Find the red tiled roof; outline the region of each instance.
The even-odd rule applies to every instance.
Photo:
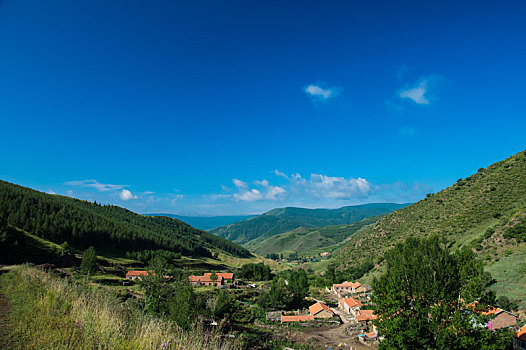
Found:
[[[311,315],[315,315],[323,310],[325,310],[330,313],[333,314],[332,310],[326,305],[324,303],[318,302],[309,307],[309,312],[310,310]]]
[[[344,302],[346,304],[351,308],[357,306],[361,307],[363,305],[360,301],[353,298],[344,298],[339,300],[339,304],[343,306]]]
[[[357,314],[357,320],[360,321],[369,321],[377,318],[377,315],[373,315],[373,310],[359,310]]]
[[[222,276],[217,276],[217,278],[214,282],[210,277],[211,276],[198,276],[191,275],[189,278],[190,282],[199,282],[203,283],[218,282],[222,282],[223,278]]]
[[[354,282],[353,284],[352,282],[352,287],[356,289],[360,287],[361,286],[363,285],[359,282]]]
[[[137,276],[148,276],[148,272],[146,271],[129,271],[126,273],[126,277]]]
[[[309,321],[314,320],[314,317],[311,315],[292,315],[288,316],[282,315],[281,317],[281,321],[282,323],[289,322],[296,322]]]
[[[234,275],[234,273],[216,273],[215,272],[216,276],[220,276],[228,280],[228,279],[232,280]],[[209,276],[213,273],[205,273],[204,276]]]
[[[377,333],[373,331],[373,332],[366,333],[366,336],[371,339],[377,336]]]
[[[336,287],[350,287],[354,284],[353,283],[346,281],[340,284],[333,284],[333,288]]]
[[[522,340],[522,341],[526,341],[526,325],[522,327],[517,332],[515,336],[517,337],[515,338]]]

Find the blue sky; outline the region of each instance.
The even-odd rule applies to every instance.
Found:
[[[330,207],[382,201],[413,202],[489,165],[525,149],[526,121],[526,3],[522,1],[421,1],[68,1],[2,0],[0,4],[0,178],[38,190],[123,206],[142,213],[164,212],[188,215],[219,215],[257,213],[281,206]]]

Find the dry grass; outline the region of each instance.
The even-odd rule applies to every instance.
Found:
[[[110,292],[95,289],[85,284],[69,281],[37,269],[25,266],[20,266],[1,276],[1,292],[5,295],[11,309],[9,319],[13,327],[11,336],[18,339],[17,349],[177,349],[233,349],[238,348],[237,344],[222,340],[218,333],[208,333],[198,326],[190,331],[184,331],[172,322],[155,318],[143,313],[136,302],[120,302],[115,295]]]

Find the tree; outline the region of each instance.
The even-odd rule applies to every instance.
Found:
[[[222,318],[228,313],[230,313],[233,305],[233,299],[229,292],[225,290],[220,290],[220,291],[217,296],[215,303],[214,310],[214,315],[217,317]]]
[[[408,238],[404,243],[400,243],[386,253],[386,272],[373,282],[373,302],[376,306],[376,313],[380,316],[375,322],[379,333],[385,338],[380,344],[380,349],[472,349],[476,348],[493,349],[506,349],[512,338],[504,331],[493,331],[479,326],[488,320],[479,314],[466,310],[466,304],[485,296],[485,288],[491,279],[483,270],[482,264],[469,249],[463,249],[453,254],[441,245],[437,238],[424,239]]]
[[[95,248],[92,246],[85,250],[82,257],[81,265],[80,267],[83,272],[89,275],[97,271],[98,267],[98,265]]]
[[[309,283],[307,275],[304,269],[299,269],[291,273],[288,288],[292,297],[291,304],[290,306],[295,307],[302,307],[304,300],[308,293],[309,289]]]

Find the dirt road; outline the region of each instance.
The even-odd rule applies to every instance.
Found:
[[[295,341],[303,343],[307,342],[318,348],[325,349],[333,348],[333,350],[342,349],[348,350],[351,346],[359,350],[371,350],[372,348],[362,344],[345,334],[346,324],[335,327],[331,326],[305,328],[302,332],[292,331],[288,331],[286,337]],[[343,346],[338,347],[339,343]]]

